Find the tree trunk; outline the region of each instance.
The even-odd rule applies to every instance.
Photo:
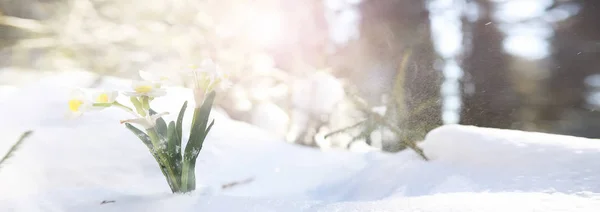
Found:
[[[463,66],[464,73],[461,118],[461,124],[485,127],[502,128],[508,129],[512,127],[518,106],[518,100],[517,95],[510,80],[509,70],[507,66],[507,58],[503,49],[502,44],[504,37],[496,27],[492,18],[493,7],[492,3],[486,0],[476,0],[479,10],[480,18],[473,23],[464,24],[471,27],[470,31],[465,32],[466,38],[470,43],[468,51],[464,59]]]
[[[585,78],[591,75],[600,73],[600,22],[600,12],[600,1],[594,0],[579,0],[574,2],[579,4],[581,9],[578,14],[556,25],[555,34],[552,40],[553,52],[551,57],[554,62],[551,71],[552,75],[549,84],[547,88],[550,94],[548,99],[547,106],[543,111],[543,118],[549,125],[552,130],[560,133],[573,134],[574,131],[579,131],[578,135],[586,135],[592,137],[600,136],[597,129],[590,128],[586,122],[594,123],[600,120],[590,120],[593,112],[586,108],[586,95],[587,89],[584,82]],[[568,122],[568,126],[560,123]]]
[[[373,62],[370,68],[361,72],[359,76],[362,80],[373,77],[372,75],[378,74],[377,81],[381,86],[384,93],[394,95],[400,120],[399,127],[412,133],[407,137],[400,138],[414,141],[422,139],[427,132],[441,124],[441,99],[440,94],[441,72],[435,69],[433,65],[436,58],[436,54],[432,42],[429,15],[424,1],[388,0],[366,1],[361,5],[361,38],[366,39],[369,45],[366,51]],[[373,72],[369,70],[378,70],[378,72]],[[408,54],[411,57],[405,58]],[[407,59],[405,64],[402,62]]]

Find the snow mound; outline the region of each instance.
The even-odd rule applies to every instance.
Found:
[[[459,164],[482,165],[487,167],[494,166],[516,165],[531,168],[532,163],[551,163],[563,165],[575,165],[600,153],[600,140],[561,135],[510,130],[456,125],[446,125],[433,130],[428,134],[424,142],[420,144],[428,156],[435,160],[439,159],[448,162],[453,162]],[[535,160],[528,160],[532,158],[538,158]]]
[[[192,194],[180,195],[169,194],[169,189],[155,162],[141,142],[117,121],[128,117],[127,113],[111,109],[86,115],[78,120],[68,120],[64,118],[66,96],[69,92],[69,86],[82,86],[91,80],[87,78],[73,82],[75,76],[66,75],[47,78],[39,83],[21,87],[5,97],[0,106],[0,156],[4,153],[25,129],[34,131],[16,154],[0,170],[0,211],[50,211],[55,212],[102,211],[385,211],[600,211],[600,140],[509,130],[504,130],[455,125],[442,126],[430,132],[420,145],[431,160],[425,162],[410,150],[392,154],[373,152],[358,153],[335,150],[326,151],[290,144],[254,126],[232,120],[218,110],[210,115],[216,120],[198,160],[196,170],[199,189]],[[155,109],[159,111],[178,111],[184,100],[191,100],[191,91],[180,88],[169,88],[170,95],[156,100]],[[128,88],[127,80],[108,78],[99,83],[100,88]],[[183,124],[189,126],[191,119],[188,115]],[[166,116],[167,121],[175,118],[175,113]],[[235,187],[222,187],[237,182]]]
[[[544,190],[571,193],[590,191],[600,192],[600,140],[550,134],[509,130],[473,127],[474,126],[447,125],[431,131],[421,145],[428,156],[437,163],[449,165],[459,169],[478,170],[470,172],[472,176],[490,174],[497,183],[502,183],[496,187],[507,189],[532,190],[540,191]]]

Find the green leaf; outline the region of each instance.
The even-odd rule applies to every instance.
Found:
[[[179,146],[181,146],[182,140],[182,125],[183,119],[187,106],[188,101],[185,101],[181,108],[177,119],[176,126],[176,141],[177,141]]]
[[[160,137],[165,141],[166,141],[170,138],[167,135],[167,131],[168,131],[166,122],[165,121],[162,117],[160,117],[156,120],[156,124],[155,127]],[[149,110],[150,115],[154,115],[158,113],[152,109],[149,109]]]
[[[167,136],[168,130],[167,125],[163,118],[158,118],[155,126],[160,137],[164,139],[166,142],[169,138],[168,135]]]
[[[172,192],[176,192],[178,189],[178,183],[177,179],[172,179],[174,178],[170,177],[168,169],[169,163],[161,160],[161,158],[160,154],[164,154],[162,153],[156,152],[152,143],[150,136],[132,125],[128,123],[125,123],[126,127],[136,135],[147,147],[150,151],[151,154],[156,161],[162,173],[165,177],[172,191]],[[152,131],[149,131],[149,133],[153,134],[154,137],[156,137],[156,132]]]
[[[214,120],[206,129],[209,116],[211,111],[215,96],[215,92],[211,91],[207,96],[201,107],[195,109],[194,112],[189,140],[185,148],[185,153],[183,158],[183,162],[181,183],[182,187],[181,188],[183,192],[193,191],[196,187],[195,178],[195,166],[198,155],[202,148],[204,140],[207,134],[214,123]]]
[[[191,155],[194,157],[188,157],[184,158],[182,174],[182,182],[181,180],[182,186],[182,191],[184,192],[188,192],[194,190],[195,190],[196,185],[195,178],[195,171],[196,159],[200,151],[198,151],[195,155]],[[213,119],[200,140],[204,141],[204,140],[214,124],[214,119]],[[186,156],[191,153],[187,153],[187,147],[186,150]],[[201,150],[201,145],[200,148]]]
[[[214,118],[206,129],[205,131],[198,140],[201,141],[200,144],[198,152],[194,153],[197,154],[192,156],[194,156],[193,159],[195,160],[197,157],[199,153],[202,148],[202,146],[206,137],[213,126],[215,121]]]
[[[191,161],[184,159],[184,165],[182,175],[182,180],[181,182],[182,186],[181,188],[182,192],[189,192],[195,190],[196,185],[195,174],[195,170],[196,160],[191,160]]]
[[[174,171],[178,181],[181,177],[182,167],[182,162],[181,149],[180,142],[177,142],[176,131],[176,126],[174,121],[171,121],[168,126],[168,131],[167,135],[168,139],[167,148],[167,154],[169,158],[170,163],[175,166],[174,167]]]
[[[146,145],[153,155],[154,155],[154,148],[151,141],[150,137],[145,133],[134,126],[128,123],[125,123],[125,126],[135,135]]]
[[[214,124],[215,120],[213,119],[210,124],[206,130],[206,132],[205,132],[203,140],[205,139],[205,138],[208,134]]]
[[[167,129],[168,127],[166,138],[168,138],[167,141],[167,150],[170,155],[175,153],[176,151],[174,140],[175,140],[175,122],[171,121],[168,126]]]
[[[189,139],[185,149],[185,153],[184,157],[189,159],[190,161],[194,161],[197,157],[202,148],[204,140],[206,136],[206,129],[209,116],[211,111],[215,96],[215,91],[211,91],[207,96],[203,104],[198,108],[194,109],[194,115]]]
[[[169,139],[167,145],[168,152],[169,156],[176,164],[180,164],[182,159],[181,152],[181,143],[177,141],[176,133],[176,129],[175,122],[171,121],[168,126],[168,137]],[[179,172],[181,169],[181,167],[179,167]]]

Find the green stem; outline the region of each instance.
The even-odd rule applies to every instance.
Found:
[[[183,162],[181,184],[181,191],[186,192],[188,192],[188,183],[189,179],[188,177],[190,169],[190,165],[188,161],[184,158]]]
[[[94,103],[93,106],[100,107],[109,107],[113,104],[107,103]]]
[[[150,108],[149,101],[149,97],[147,96],[142,96],[141,98],[142,108],[145,110],[149,110]]]
[[[183,156],[183,160],[182,175],[181,181],[182,191],[187,192],[189,188],[188,187],[189,178],[190,166],[190,161],[187,159],[186,158],[187,154]],[[200,106],[198,105],[197,104],[192,117],[192,122],[191,127],[195,126],[196,118],[198,113],[200,113]]]
[[[166,176],[169,184],[173,191],[173,192],[177,192],[180,191],[178,183],[177,176],[174,171],[172,166],[162,150],[158,134],[155,128],[149,128],[151,129],[147,129],[147,133],[150,138],[156,154],[159,158],[158,158],[165,167],[167,170],[167,175],[169,176]]]
[[[137,97],[132,97],[134,96],[130,97],[130,100],[134,106],[138,114],[144,117],[145,115],[146,117],[146,112],[145,112],[143,107],[142,104]]]
[[[114,105],[125,110],[129,112],[134,112],[134,110],[127,106],[120,103],[116,101],[114,101],[113,104]]]
[[[138,114],[131,108],[116,101],[112,103],[114,104],[113,105],[118,107],[132,114],[134,114],[134,116],[138,116]]]

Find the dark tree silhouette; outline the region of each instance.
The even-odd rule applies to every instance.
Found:
[[[598,118],[592,120],[594,113],[585,108],[586,102],[585,98],[586,92],[584,81],[587,76],[600,73],[600,12],[600,1],[594,0],[575,0],[570,2],[557,1],[557,5],[564,4],[575,4],[579,6],[580,10],[576,15],[555,25],[555,32],[552,42],[553,51],[551,57],[554,63],[551,67],[551,77],[550,82],[547,88],[550,94],[549,99],[543,113],[543,118],[547,123],[551,123],[550,130],[568,134],[574,134],[593,137],[600,137],[597,129],[589,125],[591,123],[598,123]],[[568,125],[560,124],[566,121],[569,123]]]
[[[511,84],[509,72],[507,65],[507,58],[502,47],[503,36],[496,26],[492,17],[492,13],[494,8],[492,3],[486,0],[477,0],[473,1],[478,5],[478,10],[479,18],[473,23],[465,23],[465,37],[469,45],[466,45],[466,49],[463,65],[464,74],[461,120],[461,124],[485,127],[506,128],[510,128],[515,118],[518,102],[517,95]]]
[[[379,81],[387,84],[387,93],[392,93],[393,85],[398,85],[395,79],[400,77],[403,82],[402,102],[406,104],[405,111],[399,111],[407,114],[409,120],[400,127],[423,131],[427,131],[441,124],[440,90],[441,78],[441,73],[433,67],[436,56],[431,37],[429,14],[424,1],[384,0],[380,1],[365,1],[361,6],[362,19],[361,28],[361,36],[368,40],[370,54],[382,63],[388,73],[383,75],[392,77]],[[405,70],[400,70],[403,59],[409,52],[410,56]],[[365,71],[366,76],[373,73]]]
[[[425,1],[387,0],[376,1],[362,1],[358,7],[360,15],[359,29],[360,37],[339,48],[336,53],[328,57],[328,64],[335,69],[337,75],[348,80],[359,96],[372,106],[385,104],[389,106],[385,117],[387,122],[400,131],[397,139],[383,141],[383,149],[387,151],[397,151],[403,148],[402,141],[420,141],[428,131],[442,124],[441,117],[441,97],[440,88],[442,77],[441,71],[435,69],[434,64],[437,58],[432,42],[429,15]],[[386,125],[379,123],[380,127]]]

